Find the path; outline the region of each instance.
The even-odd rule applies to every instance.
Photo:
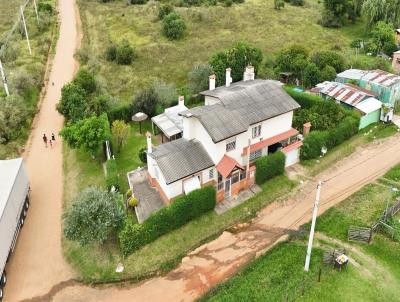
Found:
[[[205,244],[189,254],[176,269],[164,276],[153,278],[136,285],[92,287],[76,284],[72,285],[52,294],[52,301],[59,302],[65,301],[84,302],[105,301],[109,302],[126,301],[192,301],[216,284],[226,279],[236,272],[238,268],[255,257],[263,253],[274,245],[277,239],[282,240],[289,229],[296,229],[311,218],[311,211],[315,196],[315,188],[318,179],[326,180],[322,188],[320,214],[360,189],[364,185],[383,175],[389,168],[400,162],[400,134],[384,140],[372,143],[356,151],[349,157],[339,162],[336,166],[317,176],[314,180],[304,184],[296,195],[282,203],[274,203],[262,210],[259,214],[249,225],[245,224],[239,226],[235,231],[225,232],[212,242]],[[42,297],[37,297],[39,302]]]
[[[63,124],[62,118],[55,110],[56,103],[60,98],[62,86],[71,80],[76,68],[76,63],[73,57],[78,40],[74,4],[73,0],[59,0],[60,22],[60,34],[47,89],[47,93],[42,102],[40,111],[36,116],[26,152],[24,156],[31,182],[31,205],[24,228],[22,230],[14,253],[7,268],[9,278],[5,290],[5,302],[13,302],[43,294],[49,292],[53,286],[73,278],[73,272],[64,260],[61,245],[61,222],[63,185],[62,176],[62,145],[59,138],[52,149],[44,147],[42,140],[43,132],[50,136],[51,132],[58,133]],[[54,86],[50,85],[54,80]]]

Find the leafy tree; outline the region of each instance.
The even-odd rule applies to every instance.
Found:
[[[285,4],[286,3],[282,0],[274,0],[274,8],[277,10],[279,10],[283,8]]]
[[[343,26],[345,20],[348,12],[349,6],[349,0],[324,0],[324,10],[323,17],[321,21],[321,24],[326,27],[339,27]]]
[[[116,142],[117,150],[119,153],[121,149],[124,144],[126,144],[128,138],[130,133],[130,128],[128,124],[121,120],[115,120],[112,124],[112,129],[111,127],[112,134]]]
[[[305,68],[303,77],[304,79],[304,85],[307,87],[312,87],[319,83],[321,80],[321,74],[319,69],[316,64],[312,63],[311,63]]]
[[[276,61],[276,69],[281,72],[292,72],[296,78],[302,78],[302,73],[303,71],[309,63],[308,54],[309,56],[308,50],[303,46],[296,44],[287,47],[283,49],[277,54]]]
[[[72,148],[80,148],[87,152],[89,152],[94,156],[103,142],[111,137],[108,119],[106,113],[98,117],[94,116],[81,120],[80,120],[73,124],[69,125],[65,127],[61,130],[60,134],[66,141],[68,145]]]
[[[159,104],[160,100],[158,95],[155,91],[153,87],[152,87],[145,89],[136,94],[133,101],[133,107],[135,112],[143,112],[150,116],[154,116],[154,115],[156,111],[157,104]]]
[[[79,86],[83,89],[84,89],[87,95],[94,93],[96,91],[97,87],[95,76],[85,68],[81,68],[73,81],[73,83]]]
[[[192,70],[188,73],[188,87],[193,94],[196,94],[200,92],[208,89],[208,85],[209,77],[213,72],[213,70],[209,63],[198,63],[193,66]]]
[[[318,51],[314,53],[313,54],[311,58],[312,62],[316,64],[319,69],[322,69],[326,67],[326,66],[330,66],[334,68],[337,72],[342,72],[346,67],[346,65],[345,60],[343,56],[337,52],[328,50],[324,50],[326,51]]]
[[[218,52],[212,56],[209,63],[212,67],[216,76],[217,84],[222,86],[225,82],[225,76],[226,68],[231,68],[231,75],[233,82],[239,81],[243,79],[243,74],[245,70],[246,66],[251,65],[254,67],[256,73],[257,73],[262,62],[263,57],[262,53],[260,49],[242,42],[238,42],[228,49],[222,52]]]
[[[174,10],[173,6],[167,3],[168,4],[161,4],[159,8],[158,16],[159,20],[163,20],[166,16],[174,11]]]
[[[88,110],[90,113],[94,113],[98,116],[105,112],[108,112],[110,108],[111,101],[109,96],[107,95],[101,95],[99,96],[93,97],[91,98],[89,103],[88,104]]]
[[[333,81],[336,77],[337,74],[335,68],[331,67],[333,66],[326,65],[321,71],[320,78],[321,76],[321,82],[326,81]]]
[[[87,105],[86,94],[84,89],[77,85],[73,83],[69,83],[64,86],[61,91],[61,99],[58,105],[57,104],[57,109],[66,119],[68,121],[74,122],[83,118],[86,116]]]
[[[171,83],[168,84],[161,80],[158,79],[153,82],[153,87],[155,91],[159,97],[161,104],[166,107],[169,107],[171,104],[176,102],[178,98],[177,91],[175,84]]]
[[[64,234],[67,239],[79,242],[82,245],[86,245],[94,242],[103,243],[109,238],[111,234],[121,226],[124,220],[124,212],[119,203],[120,194],[118,194],[105,192],[95,187],[89,187],[82,191],[74,200],[70,208],[66,212],[64,216]]]
[[[365,0],[362,6],[362,13],[365,18],[367,22],[368,27],[370,28],[379,21],[395,24],[396,26],[400,25],[400,1],[396,0]]]
[[[26,107],[23,101],[18,95],[12,95],[7,97],[0,97],[0,143],[7,143],[11,140],[17,137],[22,130],[22,128],[26,121],[27,115]]]
[[[382,21],[378,21],[371,32],[372,38],[375,45],[377,45],[378,52],[382,50],[385,44],[389,45],[391,44],[395,44],[395,36],[392,24],[389,24]]]
[[[116,60],[117,64],[122,65],[127,65],[131,64],[135,57],[135,53],[133,48],[129,43],[127,40],[123,40],[116,50]]]
[[[165,16],[163,20],[162,29],[164,36],[171,40],[176,40],[182,38],[184,34],[186,31],[186,25],[184,21],[181,16],[177,13],[176,12],[172,12]]]

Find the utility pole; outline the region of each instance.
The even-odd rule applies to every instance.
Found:
[[[8,97],[9,95],[9,91],[8,87],[7,80],[2,64],[1,59],[0,60],[0,72],[2,79],[4,87],[5,92]]]
[[[32,55],[32,53],[29,39],[26,23],[23,10],[23,6],[20,6],[20,11],[24,27],[26,37],[28,46],[29,54]]]
[[[39,19],[37,5],[36,0],[33,0],[35,12],[36,13],[36,17],[38,25],[39,27]]]
[[[322,181],[319,181],[317,186],[316,199],[314,204],[312,222],[309,238],[309,239],[306,258],[304,270],[307,272],[309,271],[310,262],[312,249],[314,235],[316,222],[317,215],[320,197],[320,193],[322,184]]]

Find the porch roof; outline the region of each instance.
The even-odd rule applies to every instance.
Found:
[[[241,165],[234,159],[225,154],[216,167],[217,170],[225,179],[236,167],[243,170],[244,169],[242,165]]]

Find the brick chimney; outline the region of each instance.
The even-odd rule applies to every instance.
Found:
[[[152,137],[150,132],[146,132],[147,144],[147,154],[151,154],[152,152],[152,144],[151,137]]]
[[[231,72],[231,68],[227,68],[226,71],[226,87],[229,87],[232,82]]]
[[[216,77],[214,73],[213,75],[209,76],[209,90],[213,90],[215,89]]]
[[[248,65],[245,70],[243,77],[243,81],[255,80],[255,76],[254,67],[250,65]]]
[[[179,111],[185,110],[184,105],[185,107],[184,102],[184,96],[179,96],[178,101],[178,107]]]
[[[303,135],[304,137],[309,134],[311,127],[312,126],[310,122],[308,122],[304,124],[303,127]]]

